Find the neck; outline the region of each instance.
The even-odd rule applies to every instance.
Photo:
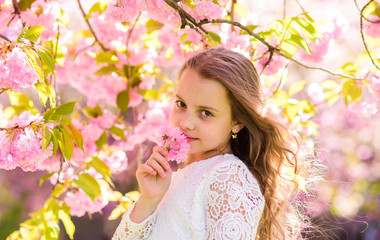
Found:
[[[188,153],[188,156],[184,162],[184,167],[194,162],[195,162],[211,158],[212,157],[219,155],[222,155],[228,153],[232,153],[232,151],[230,145],[229,145],[222,149],[216,149],[201,153]]]

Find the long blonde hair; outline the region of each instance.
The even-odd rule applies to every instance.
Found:
[[[282,171],[284,166],[292,170],[292,176],[299,176],[305,169],[305,164],[301,164],[295,153],[289,147],[283,136],[283,127],[269,116],[262,116],[263,98],[260,79],[251,61],[241,54],[219,47],[207,50],[197,54],[186,61],[180,70],[180,75],[187,69],[191,69],[197,72],[201,77],[222,83],[227,90],[234,120],[245,126],[238,134],[237,139],[231,140],[232,152],[244,162],[258,181],[262,192],[265,198],[265,207],[257,231],[256,239],[301,239],[302,220],[297,211],[292,210],[290,201],[298,186],[294,178],[283,177]]]

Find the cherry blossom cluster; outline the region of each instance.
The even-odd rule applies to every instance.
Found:
[[[20,116],[16,116],[3,127],[0,131],[0,169],[10,170],[19,167],[26,171],[35,171],[39,169],[42,162],[52,154],[52,144],[42,152],[42,132],[41,128],[43,124],[43,117],[39,115],[31,115],[29,111],[25,111]]]
[[[35,71],[28,62],[26,53],[17,45],[4,43],[0,45],[0,88],[7,89],[18,90],[29,87],[35,84],[38,80],[38,76]]]
[[[190,149],[190,146],[187,141],[186,137],[181,131],[178,127],[164,126],[162,126],[160,130],[160,134],[156,140],[159,146],[163,146],[164,148],[168,150],[168,159],[171,161],[175,161],[179,163],[183,162],[187,157],[187,153]]]

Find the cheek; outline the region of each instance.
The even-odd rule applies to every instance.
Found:
[[[178,125],[178,112],[177,114],[174,108],[173,108],[171,112],[170,119],[170,121],[171,125],[177,127]]]

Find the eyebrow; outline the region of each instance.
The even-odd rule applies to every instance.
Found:
[[[203,109],[207,109],[217,112],[219,112],[219,110],[211,106],[209,106],[201,105],[196,107]],[[182,101],[184,101],[183,97],[182,99],[177,93],[175,96]]]

